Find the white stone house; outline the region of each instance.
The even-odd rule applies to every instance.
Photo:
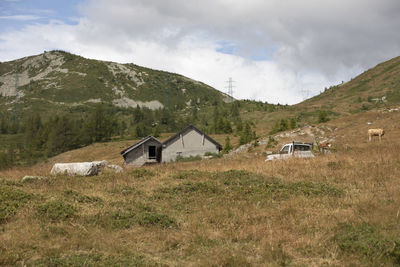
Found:
[[[185,128],[162,143],[161,143],[155,138],[151,136],[144,138],[139,142],[121,152],[121,154],[124,158],[126,164],[136,166],[141,166],[145,164],[161,162],[171,162],[176,161],[177,157],[204,156],[205,153],[218,153],[223,148],[220,144],[193,125],[190,125]]]
[[[208,152],[213,153],[218,153],[223,148],[220,144],[200,130],[192,125],[190,125],[185,128],[168,139],[162,143],[162,162],[168,162],[175,161],[178,156],[184,157],[197,156],[204,156],[204,154]]]

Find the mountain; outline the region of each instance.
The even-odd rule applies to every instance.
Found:
[[[181,75],[154,70],[131,64],[122,64],[88,59],[62,51],[51,51],[39,55],[27,57],[12,61],[0,63],[0,96],[1,111],[13,109],[15,103],[20,111],[25,113],[33,110],[43,113],[50,111],[59,111],[78,112],[94,103],[103,103],[123,108],[132,107],[146,107],[153,110],[165,107],[180,110],[192,105],[202,106],[211,104],[215,102],[230,101],[228,96],[200,82],[192,80]]]
[[[324,109],[342,113],[354,113],[371,109],[377,107],[382,107],[389,106],[400,103],[400,56],[379,64],[347,82],[328,88],[325,88],[324,92],[301,103],[295,106],[301,109],[305,108],[310,109]]]

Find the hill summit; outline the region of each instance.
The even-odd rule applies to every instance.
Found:
[[[191,105],[205,105],[214,101],[225,101],[230,100],[227,96],[211,87],[197,81],[192,80],[181,75],[160,71],[153,70],[132,64],[122,64],[89,59],[62,51],[51,51],[34,56],[27,57],[12,61],[0,63],[0,93],[3,97],[3,103],[9,110],[13,101],[28,108],[38,108],[46,110],[52,106],[71,108],[87,105],[91,103],[104,103],[123,108],[140,106],[155,109],[166,107],[172,107],[179,110]]]

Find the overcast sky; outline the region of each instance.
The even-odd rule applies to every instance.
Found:
[[[210,85],[219,90],[227,92],[227,81],[231,76],[235,82],[234,97],[241,99],[255,99],[272,103],[293,104],[318,93],[326,87],[346,81],[381,62],[400,55],[400,0],[204,0],[200,1],[184,0],[0,0],[0,61],[7,61],[55,49],[59,49],[90,58],[135,64],[182,74]]]

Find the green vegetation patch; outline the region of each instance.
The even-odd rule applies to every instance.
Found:
[[[64,193],[67,199],[70,199],[76,202],[82,203],[93,204],[100,204],[104,203],[103,199],[99,197],[95,196],[90,196],[84,195],[76,191],[72,190],[65,190]]]
[[[24,192],[24,191],[0,184],[0,224],[7,222],[12,216],[14,216],[18,208],[22,207],[25,204],[32,198],[32,195]]]
[[[266,178],[262,175],[243,170],[228,170],[230,171],[220,172],[216,172],[213,174],[213,178],[221,181],[226,185],[260,185],[265,179]]]
[[[100,266],[150,266],[157,266],[156,264],[152,263],[147,260],[143,256],[125,255],[118,255],[106,256],[102,254],[98,253],[81,253],[77,254],[62,256],[49,257],[37,260],[34,264],[36,266]]]
[[[377,228],[367,223],[363,222],[363,223],[353,225],[351,224],[342,224],[338,226],[337,233],[333,239],[334,241],[339,247],[344,254],[356,254],[361,255],[369,262],[379,262],[388,261],[396,264],[400,264],[400,240],[398,240],[393,237],[388,237],[380,233]]]
[[[302,195],[311,197],[320,196],[340,197],[344,191],[330,184],[307,182],[287,183],[275,177],[270,178],[263,175],[243,170],[230,170],[228,171],[211,173],[194,171],[187,171],[176,174],[179,179],[185,179],[196,178],[201,176],[210,180],[199,182],[189,181],[185,181],[179,185],[166,187],[157,190],[153,196],[156,198],[161,199],[168,197],[196,197],[200,194],[207,195],[219,195],[224,194],[234,196],[237,198],[263,198],[284,199],[291,196]]]
[[[343,194],[343,190],[340,189],[328,184],[324,183],[301,182],[300,182],[296,182],[298,183],[293,183],[288,185],[288,191],[292,193],[296,193],[301,194],[308,196],[318,196],[322,195],[334,197],[340,196]]]
[[[189,162],[202,160],[202,157],[200,156],[190,156],[188,157],[178,156],[175,161],[178,162]]]
[[[58,200],[53,200],[55,201],[50,201],[41,205],[37,208],[37,213],[41,218],[49,220],[52,222],[63,221],[73,218],[77,216],[77,209],[72,205],[62,202],[64,201]]]
[[[397,90],[396,89],[392,90],[387,93],[387,98],[390,103],[399,103],[400,101],[400,90],[398,88],[400,88],[400,80],[397,84]]]
[[[215,194],[220,192],[221,191],[218,186],[217,184],[210,182],[185,182],[181,184],[180,185],[171,187],[163,188],[160,190],[162,193],[166,193],[174,195],[188,194],[197,193],[206,193]]]
[[[192,179],[196,179],[194,180],[201,178],[208,177],[212,176],[210,172],[201,171],[197,170],[185,170],[183,171],[179,171],[179,172],[172,175],[172,178],[175,179],[181,180]]]
[[[126,173],[134,178],[140,178],[144,179],[154,177],[156,174],[156,172],[152,170],[140,168],[136,169],[135,169],[128,171],[130,172]]]
[[[166,228],[173,227],[177,225],[174,219],[171,218],[167,215],[156,212],[153,208],[139,203],[132,204],[132,206],[125,203],[124,207],[131,206],[128,208],[119,208],[115,210],[100,213],[90,218],[89,217],[89,221],[106,229],[114,230],[117,229],[126,229],[132,227],[133,225],[150,226],[157,226],[162,228]]]
[[[269,197],[276,199],[289,197],[291,195],[320,196],[322,195],[335,197],[343,194],[342,190],[331,185],[323,183],[302,182],[292,183],[285,183],[276,177],[268,178],[262,175],[242,170],[232,170],[224,172],[218,172],[214,174],[214,178],[220,180],[227,189],[236,192],[243,193],[247,195],[259,195]]]

